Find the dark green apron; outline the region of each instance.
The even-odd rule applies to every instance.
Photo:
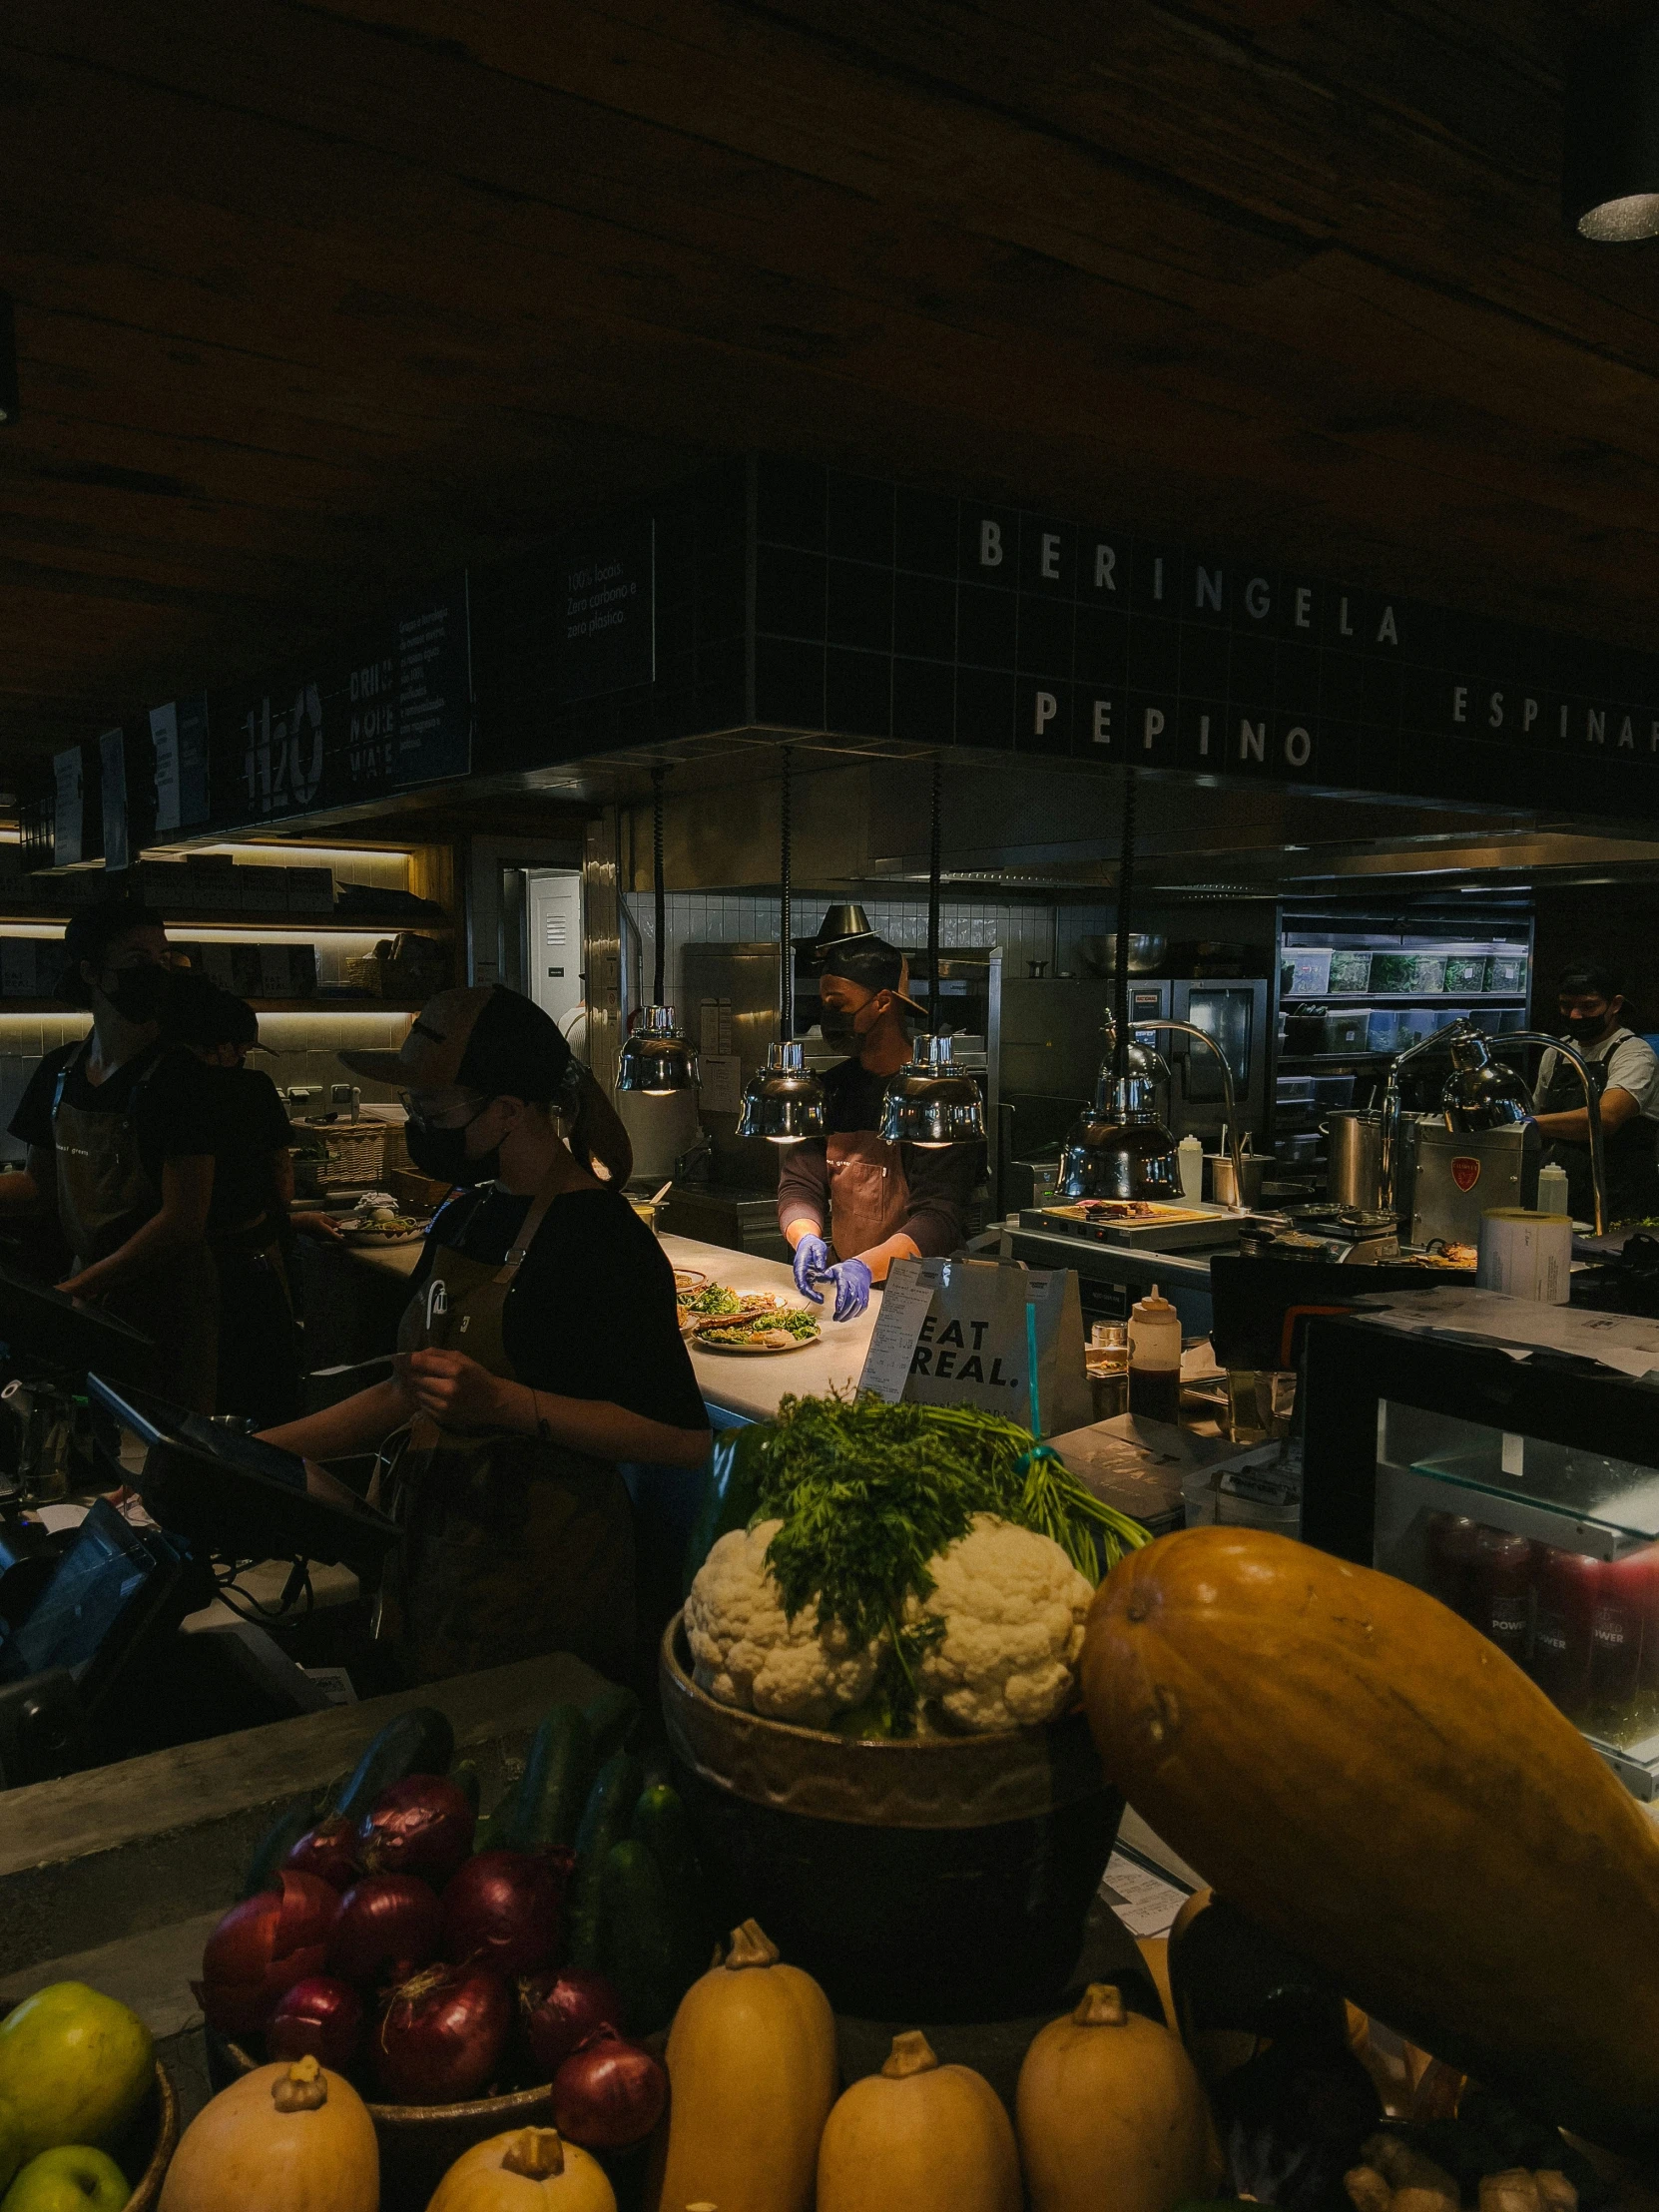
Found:
[[[1639,1113],[1616,1131],[1604,1131],[1604,1156],[1607,1187],[1607,1225],[1640,1220],[1659,1214],[1659,1126]],[[1573,1220],[1593,1221],[1593,1189],[1588,1142],[1552,1140],[1545,1147],[1543,1161],[1563,1166],[1568,1178],[1568,1206]],[[1558,1054],[1551,1080],[1534,1102],[1538,1113],[1564,1112],[1584,1107],[1584,1092],[1575,1066]],[[1593,1059],[1585,1052],[1598,1097],[1607,1085],[1606,1061]],[[1609,1058],[1616,1043],[1635,1032],[1619,1028],[1604,1044]]]
[[[402,1525],[403,1539],[383,1582],[376,1633],[391,1643],[413,1680],[430,1681],[560,1651],[570,1651],[606,1673],[625,1671],[633,1654],[636,1560],[631,1503],[618,1466],[532,1435],[500,1430],[455,1431],[419,1414],[392,1443],[380,1498]],[[536,1195],[515,1245],[501,1264],[478,1262],[442,1246],[435,1248],[431,1274],[406,1309],[399,1335],[400,1352],[431,1348],[460,1351],[497,1376],[516,1381],[503,1338],[504,1309],[520,1266],[553,1200],[546,1190]]]
[[[142,1223],[161,1209],[161,1193],[143,1165],[131,1112],[94,1114],[67,1103],[64,1094],[73,1059],[58,1074],[52,1113],[59,1218],[77,1273],[120,1248]],[[96,1297],[96,1305],[146,1335],[155,1347],[149,1384],[158,1394],[195,1412],[211,1414],[215,1409],[219,1281],[206,1243],[179,1249]],[[146,1070],[134,1087],[133,1102],[153,1070]]]

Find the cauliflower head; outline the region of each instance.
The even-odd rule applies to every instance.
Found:
[[[943,1619],[943,1636],[923,1656],[916,1673],[921,1697],[935,1703],[954,1726],[974,1733],[1042,1724],[1059,1714],[1071,1696],[1094,1588],[1055,1540],[987,1514],[977,1514],[969,1530],[928,1562],[936,1586],[928,1598],[907,1600],[905,1624],[918,1627],[932,1616]]]
[[[766,1560],[767,1549],[784,1522],[774,1517],[747,1531],[732,1530],[715,1542],[694,1581],[683,1614],[698,1686],[720,1701],[798,1725],[827,1728],[838,1712],[864,1701],[873,1689],[887,1638],[865,1646],[854,1645],[838,1623],[820,1632],[816,1605],[810,1602],[790,1621],[786,1616],[780,1587]]]

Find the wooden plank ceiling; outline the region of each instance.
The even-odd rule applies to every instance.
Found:
[[[1560,58],[1585,13],[1561,0],[11,0],[0,16],[0,284],[16,295],[24,418],[0,434],[0,773],[176,690],[251,671],[448,564],[509,553],[569,517],[749,443],[1018,496],[1650,645],[1659,464],[1659,251],[1585,248],[1557,222]]]

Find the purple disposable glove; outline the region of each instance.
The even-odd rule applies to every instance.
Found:
[[[871,1271],[861,1260],[851,1258],[836,1263],[826,1271],[824,1279],[834,1284],[833,1320],[838,1323],[845,1322],[864,1312],[868,1304],[872,1281]]]
[[[801,1294],[816,1303],[823,1304],[823,1293],[814,1288],[815,1281],[830,1274],[829,1247],[821,1236],[809,1234],[802,1238],[795,1250],[793,1268],[795,1284]]]

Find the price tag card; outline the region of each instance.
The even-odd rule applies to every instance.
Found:
[[[723,1113],[738,1113],[743,1103],[742,1065],[739,1055],[705,1053],[700,1056],[699,1069],[701,1104],[708,1111]]]
[[[889,1271],[858,1386],[894,1403],[903,1397],[916,1346],[941,1277],[943,1262],[934,1260],[896,1260]]]

